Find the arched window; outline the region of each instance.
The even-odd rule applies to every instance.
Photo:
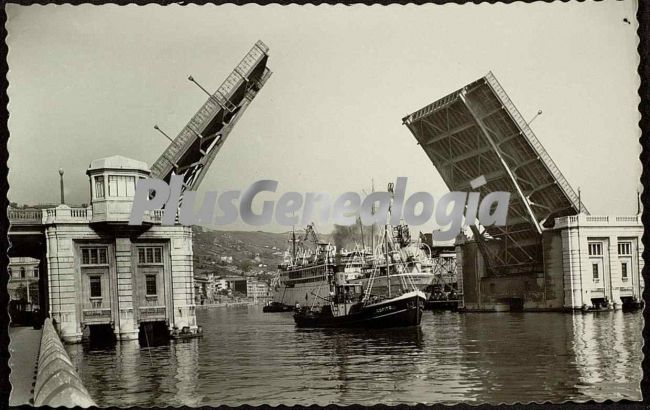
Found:
[[[25,268],[23,267],[21,267],[20,270],[20,278],[25,278],[26,276]]]
[[[37,267],[36,266],[33,270],[33,276],[34,278],[38,278],[39,276],[39,268]]]
[[[9,277],[12,277],[12,271],[11,267],[8,267],[8,273]]]

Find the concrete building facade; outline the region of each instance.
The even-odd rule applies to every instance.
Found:
[[[618,309],[641,301],[644,284],[641,273],[644,265],[642,257],[643,249],[642,241],[643,227],[640,216],[595,216],[580,214],[555,219],[554,227],[544,231],[541,237],[543,252],[543,270],[533,270],[513,275],[488,274],[485,262],[478,243],[461,236],[456,242],[457,273],[464,298],[462,308],[467,311],[536,310],[566,310],[596,308],[609,308]],[[485,246],[494,245],[486,240]]]
[[[74,208],[64,205],[43,211],[47,249],[49,310],[65,342],[80,342],[85,327],[99,325],[111,327],[116,337],[121,340],[137,339],[141,324],[164,322],[168,329],[188,327],[191,331],[196,331],[192,256],[192,232],[190,227],[160,225],[161,211],[150,212],[142,225],[130,226],[128,222],[137,180],[149,176],[149,170],[144,163],[123,157],[116,156],[93,161],[87,171],[90,181],[91,206],[87,208]]]
[[[250,278],[250,277],[246,279],[247,297],[256,299],[261,298],[268,298],[270,289],[268,283],[259,280],[255,278]]]
[[[38,305],[39,297],[38,293],[39,291],[38,286],[40,274],[39,269],[40,260],[30,257],[11,257],[9,261],[8,272],[8,291],[10,300],[23,300],[29,304],[34,304]]]

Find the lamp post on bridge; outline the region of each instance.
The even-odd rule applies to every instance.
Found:
[[[59,172],[60,178],[60,199],[61,205],[65,204],[64,195],[64,183],[63,178],[64,172],[63,168],[60,168],[58,172]]]
[[[539,116],[544,112],[540,109],[533,117],[527,124],[530,126],[531,123]]]

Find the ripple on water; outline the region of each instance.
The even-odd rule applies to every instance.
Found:
[[[197,319],[204,329],[204,338],[150,348],[140,348],[138,342],[123,342],[109,348],[96,349],[86,345],[72,345],[67,348],[93,398],[101,405],[135,406],[168,405],[310,404],[443,403],[467,402],[482,403],[623,399],[640,400],[642,327],[644,322],[641,313],[606,312],[595,315],[568,315],[556,313],[521,313],[467,314],[426,312],[420,328],[378,330],[295,329],[291,314],[263,314],[260,307],[222,308],[197,311]]]

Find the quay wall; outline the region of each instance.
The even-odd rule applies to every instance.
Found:
[[[59,406],[71,407],[75,406],[87,408],[96,405],[83,384],[62,343],[52,323],[51,319],[47,318],[44,323],[38,359],[38,367],[36,381],[34,389],[34,406],[40,406],[61,407]]]

